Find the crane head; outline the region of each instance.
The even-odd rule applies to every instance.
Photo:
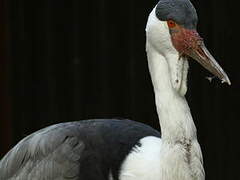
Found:
[[[152,12],[149,17],[149,21],[147,26],[147,30],[151,29],[149,35],[153,43],[159,51],[163,54],[170,51],[174,48],[179,54],[179,57],[191,57],[199,63],[205,68],[220,79],[223,83],[225,82],[230,85],[231,83],[227,75],[221,67],[207,49],[202,38],[200,36],[197,31],[197,27],[198,17],[195,8],[189,0],[160,0]]]

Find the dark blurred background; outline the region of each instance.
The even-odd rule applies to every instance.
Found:
[[[145,26],[148,15],[158,0],[147,0],[143,1],[131,0],[123,0],[119,1],[107,0],[84,1],[78,0],[37,0],[33,1],[7,0],[2,0],[0,7],[0,45],[1,49],[0,60],[0,158],[23,137],[41,128],[55,123],[93,118],[111,118],[115,117],[128,118],[148,124],[155,128],[160,129],[155,108],[153,89],[148,71],[145,49]],[[238,115],[240,104],[239,60],[238,55],[240,50],[237,39],[239,35],[237,5],[232,1],[208,0],[191,0],[198,12],[199,18],[198,31],[205,40],[205,44],[228,74],[232,83],[231,87],[215,79],[210,84],[206,77],[211,75],[195,62],[191,60],[190,67],[187,98],[198,130],[198,136],[203,152],[207,179],[223,180],[240,178],[239,169],[239,159],[240,159]]]

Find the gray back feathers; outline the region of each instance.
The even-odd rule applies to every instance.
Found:
[[[0,162],[0,180],[63,180],[67,179],[75,180],[79,179],[84,180],[105,180],[112,176],[113,179],[118,179],[122,164],[127,155],[131,152],[133,147],[138,144],[138,141],[144,137],[149,136],[153,136],[160,137],[159,132],[144,124],[128,120],[106,119],[95,119],[91,120],[84,120],[76,122],[63,123],[47,127],[28,136],[18,143]]]
[[[37,132],[25,138],[13,149],[4,157],[0,163],[0,180],[32,180],[36,178],[43,180],[51,179],[52,180],[58,179],[59,180],[70,179],[74,180],[78,178],[79,172],[79,161],[81,153],[84,148],[84,144],[78,140],[76,136],[78,128],[74,126],[69,123],[63,126],[60,124],[48,127]]]

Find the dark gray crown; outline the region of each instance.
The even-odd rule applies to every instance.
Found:
[[[157,5],[156,10],[156,15],[159,20],[165,21],[169,20],[173,20],[180,25],[184,26],[186,28],[190,29],[194,29],[196,28],[198,19],[196,11],[194,7],[190,1],[188,0],[160,0]]]

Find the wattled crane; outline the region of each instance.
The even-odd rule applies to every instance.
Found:
[[[144,124],[129,120],[105,119],[85,120],[77,122],[70,122],[53,125],[40,130],[26,137],[22,140],[10,151],[3,158],[0,163],[0,180],[61,180],[65,179],[80,180],[204,180],[205,178],[201,149],[197,139],[196,130],[185,95],[187,88],[188,58],[191,57],[197,61],[217,77],[230,85],[230,80],[226,74],[206,48],[196,29],[198,19],[197,14],[195,9],[189,0],[160,0],[150,14],[148,20],[146,28],[146,47],[149,69],[154,89],[157,111],[161,128],[161,134],[156,130]]]

